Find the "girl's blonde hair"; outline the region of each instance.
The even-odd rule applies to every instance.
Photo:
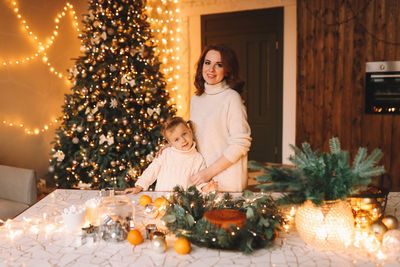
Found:
[[[175,116],[177,117],[171,117],[166,120],[163,124],[162,126],[161,133],[165,139],[167,139],[167,135],[166,137],[167,131],[168,131],[172,130],[180,124],[182,124],[189,128],[193,133],[193,125],[191,121],[186,121],[181,117]]]

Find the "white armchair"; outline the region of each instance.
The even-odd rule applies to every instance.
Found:
[[[36,182],[36,178],[34,170],[12,167],[8,166],[0,165],[0,219],[5,220],[9,218],[13,218],[19,214],[27,208],[36,202],[37,198]]]

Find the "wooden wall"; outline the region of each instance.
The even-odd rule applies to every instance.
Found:
[[[366,147],[371,151],[378,146],[384,153],[383,163],[392,180],[391,191],[400,191],[400,115],[375,115],[365,114],[365,64],[369,61],[400,61],[400,0],[297,0],[298,38],[297,101],[296,136],[296,145],[308,140],[314,149],[319,148],[324,151],[328,151],[328,140],[333,136],[339,137],[343,148],[351,151],[353,157],[359,145]]]

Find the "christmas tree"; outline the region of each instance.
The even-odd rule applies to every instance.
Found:
[[[165,83],[159,69],[160,63],[154,53],[155,47],[151,37],[151,31],[145,12],[145,3],[141,0],[90,0],[89,5],[89,13],[82,18],[84,27],[81,36],[81,52],[85,54],[76,59],[74,67],[70,71],[70,79],[74,82],[70,93],[65,95],[61,125],[57,130],[51,156],[49,170],[59,188],[70,188],[82,182],[91,184],[93,188],[115,187],[122,188],[132,186],[137,178],[152,160],[162,141],[159,124],[176,112],[173,106],[168,104],[169,95],[165,88]]]

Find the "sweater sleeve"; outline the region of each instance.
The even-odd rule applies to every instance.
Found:
[[[158,157],[160,158],[155,158],[152,162],[145,170],[137,181],[136,180],[135,186],[141,186],[144,190],[148,190],[149,186],[152,185],[157,178],[159,174],[162,164],[162,160],[165,153],[163,153],[163,154]]]
[[[223,154],[230,162],[234,163],[247,153],[249,151],[251,143],[251,138],[250,136],[251,132],[250,127],[247,121],[246,109],[242,102],[239,94],[235,92],[231,97],[228,108],[227,113],[227,124],[229,137],[228,138],[228,145]]]

